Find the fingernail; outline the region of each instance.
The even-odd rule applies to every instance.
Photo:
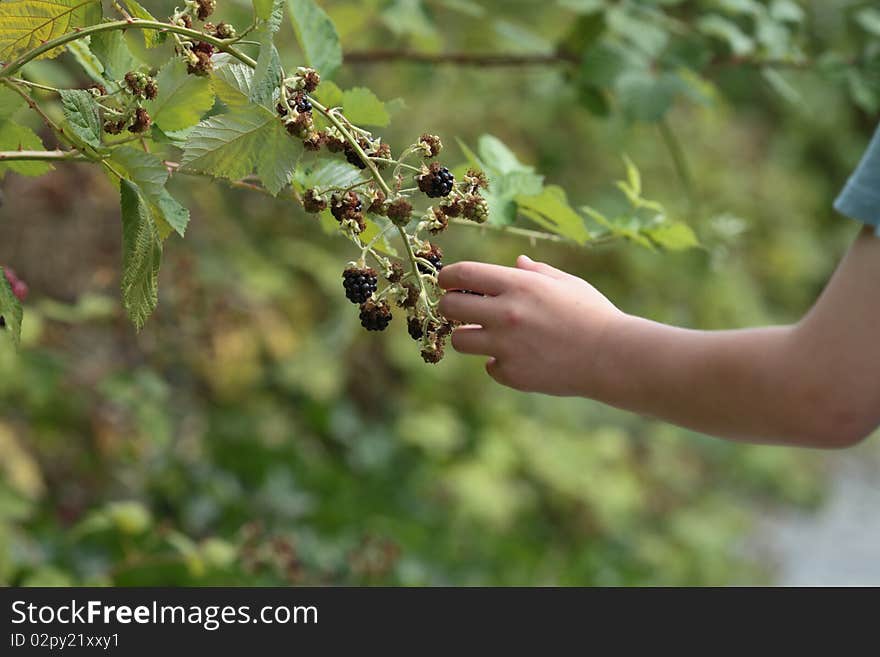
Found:
[[[533,261],[530,257],[524,254],[523,254],[519,257],[530,263],[534,262]]]

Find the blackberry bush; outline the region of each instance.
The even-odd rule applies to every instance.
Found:
[[[319,71],[309,67],[286,68],[272,42],[287,3],[254,2],[254,15],[242,31],[227,21],[208,22],[221,8],[215,0],[188,0],[166,20],[154,20],[143,7],[120,0],[111,3],[120,19],[103,18],[91,11],[53,15],[68,5],[40,0],[16,0],[0,4],[4,28],[19,35],[12,41],[0,39],[0,92],[4,92],[0,122],[27,106],[37,111],[61,148],[44,151],[32,148],[41,138],[24,126],[16,125],[8,144],[0,143],[0,173],[17,160],[63,162],[68,160],[89,161],[103,168],[119,188],[123,225],[122,302],[135,327],[141,329],[157,304],[159,267],[165,239],[174,232],[183,237],[190,215],[165,189],[169,177],[187,175],[227,180],[236,187],[297,200],[307,213],[335,218],[340,233],[360,252],[343,274],[345,297],[359,306],[361,323],[369,330],[384,330],[390,324],[392,303],[405,309],[408,333],[420,341],[423,357],[431,363],[441,359],[451,328],[437,310],[441,294],[436,275],[443,267],[441,248],[432,241],[452,225],[482,225],[536,239],[585,243],[594,238],[561,196],[548,188],[495,139],[484,135],[476,156],[463,148],[472,165],[483,161],[503,178],[510,167],[528,181],[534,195],[527,197],[523,213],[554,233],[509,227],[517,216],[503,216],[495,226],[489,222],[488,177],[473,167],[457,181],[447,164],[436,160],[444,151],[440,136],[419,131],[414,142],[398,150],[379,136],[352,121],[349,115],[388,115],[387,109],[368,89],[330,90],[323,96]],[[76,42],[75,59],[93,83],[86,89],[58,89],[21,77],[21,68],[36,58],[52,58]],[[661,230],[664,219],[659,204],[642,199],[637,172],[631,167],[626,194],[634,207],[658,212],[639,239],[652,244],[651,227]],[[147,64],[123,40],[109,54],[96,46],[104,35],[143,31],[145,47],[155,49]],[[26,295],[26,285],[10,283],[0,315],[20,328],[13,297]],[[315,12],[292,12],[297,34],[312,33]],[[48,39],[32,18],[38,14],[68,31]],[[516,210],[521,197],[506,183],[499,192],[505,211]],[[46,97],[60,97],[62,112],[46,111],[40,105]],[[332,70],[339,64],[313,52],[309,56]],[[169,43],[171,59],[160,64],[161,43]],[[340,98],[344,107],[326,106],[320,99]],[[217,77],[210,86],[186,77]],[[562,207],[563,222],[551,216]],[[116,73],[120,61],[130,70]],[[627,238],[634,229],[625,221]]]

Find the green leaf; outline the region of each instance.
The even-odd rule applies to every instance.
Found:
[[[478,143],[478,150],[480,157],[486,168],[492,169],[500,173],[507,173],[513,171],[534,171],[533,167],[528,166],[521,163],[513,152],[499,139],[491,135],[486,134],[480,137]]]
[[[277,195],[280,190],[290,182],[298,160],[302,151],[301,143],[288,135],[282,124],[277,120],[270,123],[271,128],[267,132],[266,142],[257,162],[257,174],[263,184],[273,195]]]
[[[26,103],[24,99],[18,94],[7,86],[0,86],[0,121],[4,121],[8,119],[21,109],[25,107]]]
[[[164,239],[173,230],[183,237],[189,221],[189,212],[170,195],[165,188],[169,175],[168,171],[161,159],[154,155],[134,148],[123,146],[114,149],[110,157],[114,169],[121,172],[124,177],[137,185],[144,200],[149,206],[160,236]]]
[[[724,41],[736,56],[745,56],[751,54],[755,49],[755,44],[752,38],[745,34],[735,22],[716,14],[710,14],[701,18],[697,23],[697,28],[704,34]]]
[[[867,7],[855,13],[855,20],[860,27],[867,32],[875,36],[880,36],[880,9]]]
[[[658,246],[664,249],[673,251],[684,250],[700,246],[699,241],[691,228],[686,224],[679,222],[665,222],[655,227],[642,230],[642,233]]]
[[[531,196],[517,196],[516,200],[523,214],[544,228],[570,239],[580,244],[588,242],[591,238],[582,218],[569,204],[564,190],[560,187],[553,185],[547,185],[539,195]]]
[[[346,188],[360,181],[365,179],[365,174],[359,169],[334,157],[321,157],[310,155],[306,162],[301,162],[295,173],[295,180],[301,189],[317,188],[323,190],[333,187]]]
[[[80,28],[96,24],[102,20],[102,8],[100,0],[6,0],[0,3],[0,60],[8,62],[23,53],[39,46],[45,42]],[[64,45],[42,54],[39,58],[49,58],[57,56],[64,50]]]
[[[328,107],[341,107],[343,103],[344,93],[333,81],[322,81],[315,93],[315,97],[323,104]]]
[[[23,318],[23,312],[21,304],[15,295],[5,275],[4,269],[0,265],[0,317],[3,317],[6,326],[5,330],[0,329],[0,335],[7,333],[11,334],[12,340],[15,346],[18,347],[20,343],[21,331],[21,326]]]
[[[104,69],[103,65],[90,49],[89,44],[89,38],[85,38],[68,43],[68,49],[80,65],[83,70],[95,83],[107,85],[107,81],[104,75]]]
[[[288,0],[293,28],[308,65],[319,71],[322,76],[330,79],[342,63],[342,50],[337,31],[332,21],[322,9],[312,0]]]
[[[250,97],[253,102],[265,104],[271,104],[273,97],[273,92],[280,86],[282,70],[279,54],[274,44],[274,36],[280,27],[283,17],[285,0],[273,0],[270,11],[268,16],[264,17],[265,21],[257,33],[257,40],[260,44],[260,49],[254,73]]]
[[[0,150],[14,151],[19,150],[43,150],[44,146],[40,138],[29,128],[13,121],[3,120],[0,116]],[[9,161],[0,163],[0,178],[8,170],[13,171],[21,175],[32,176],[40,176],[52,170],[50,163],[39,161]]]
[[[253,70],[243,64],[234,61],[226,55],[216,56],[214,73],[211,77],[211,82],[216,96],[231,110],[246,109],[252,105],[250,100],[253,77]]]
[[[121,80],[127,72],[138,68],[140,62],[132,55],[122,31],[114,30],[91,35],[90,40],[90,49],[103,65],[105,78],[109,80]]]
[[[122,300],[129,317],[137,329],[141,330],[158,304],[158,276],[161,263],[162,245],[150,208],[139,187],[133,182],[123,179],[120,183],[120,192],[122,216],[123,256],[122,291]]]
[[[301,146],[287,135],[280,121],[263,107],[252,106],[237,112],[215,116],[200,123],[190,134],[183,157],[182,164],[186,167],[220,177],[236,180],[250,174],[256,169],[266,188],[275,193],[287,182],[294,168]]]
[[[256,17],[266,20],[272,15],[274,0],[253,0],[253,6]]]
[[[260,39],[262,43],[251,85],[250,98],[252,102],[268,106],[272,104],[275,91],[279,88],[281,83],[282,67],[278,50],[272,42],[271,35],[267,36],[264,30]]]
[[[625,116],[631,120],[637,121],[654,122],[662,119],[674,103],[678,93],[684,90],[685,85],[678,76],[672,73],[666,73],[656,76],[647,71],[629,71],[620,76],[616,84],[616,95],[621,108]]]
[[[156,21],[156,19],[151,13],[135,0],[123,0],[128,8],[130,14],[137,18],[144,20]],[[146,47],[151,48],[159,45],[165,40],[166,35],[156,30],[140,30],[143,36]]]
[[[60,91],[64,116],[74,134],[86,144],[95,148],[100,148],[102,144],[102,125],[97,102],[89,91],[80,89]]]
[[[156,99],[147,103],[147,108],[155,124],[167,133],[185,129],[197,124],[214,103],[214,93],[210,79],[187,74],[185,63],[176,59],[168,62],[160,69],[156,77],[159,93]]]
[[[346,117],[355,124],[385,127],[390,123],[390,117],[383,102],[378,99],[368,88],[358,87],[344,91],[342,99],[342,104]]]

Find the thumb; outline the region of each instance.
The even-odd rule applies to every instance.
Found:
[[[535,272],[559,280],[565,280],[571,278],[571,275],[545,263],[534,261],[526,255],[520,255],[517,260],[516,264],[519,269]]]

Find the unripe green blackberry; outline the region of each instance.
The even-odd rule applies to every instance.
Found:
[[[429,364],[437,364],[442,361],[445,355],[444,350],[444,346],[441,344],[435,344],[425,348],[421,351],[421,355],[424,361]]]
[[[389,325],[393,317],[389,305],[384,301],[376,302],[372,300],[368,300],[360,306],[360,316],[361,324],[367,331],[384,331]]]
[[[435,235],[445,231],[448,226],[449,221],[447,215],[442,207],[431,207],[426,216],[428,231],[433,235]]]
[[[367,212],[381,216],[385,216],[387,211],[386,197],[383,191],[379,190],[372,190],[369,199],[369,204],[367,208]]]
[[[400,197],[388,204],[386,215],[396,226],[406,226],[411,220],[413,208],[410,202],[405,197]]]
[[[136,134],[142,133],[148,130],[152,123],[152,119],[147,111],[143,107],[138,107],[135,111],[133,122],[128,128],[129,132]]]
[[[306,212],[314,214],[320,213],[327,208],[327,202],[326,197],[320,194],[314,189],[307,189],[303,196],[303,207]]]
[[[464,218],[481,224],[486,222],[489,217],[489,205],[487,200],[481,196],[476,194],[470,194],[464,200],[462,206],[462,214]]]
[[[405,273],[404,269],[400,262],[394,261],[391,265],[390,269],[386,275],[386,279],[391,283],[398,283],[403,280]]]
[[[468,185],[470,193],[476,193],[480,189],[489,189],[489,182],[485,173],[477,169],[471,168],[466,173],[464,179],[465,184]]]
[[[343,283],[347,299],[353,303],[361,305],[366,302],[378,290],[378,274],[373,268],[365,268],[361,269],[353,267],[349,267],[343,273]]]
[[[215,33],[218,38],[225,39],[230,39],[236,37],[236,32],[234,27],[228,23],[224,22],[219,22],[215,29]]]
[[[427,247],[415,253],[416,257],[428,261],[438,273],[443,267],[442,261],[443,253],[441,248],[428,242]],[[418,267],[419,271],[424,274],[435,274],[427,265],[419,262]]]
[[[197,16],[200,21],[205,21],[214,11],[216,7],[216,0],[195,0],[197,7]]]
[[[440,154],[443,146],[442,142],[438,136],[425,133],[422,135],[418,143],[418,145],[426,158],[433,158]]]
[[[430,165],[426,170],[423,166],[423,173],[415,179],[419,189],[430,198],[440,198],[448,196],[454,188],[455,180],[449,169],[435,162]]]

